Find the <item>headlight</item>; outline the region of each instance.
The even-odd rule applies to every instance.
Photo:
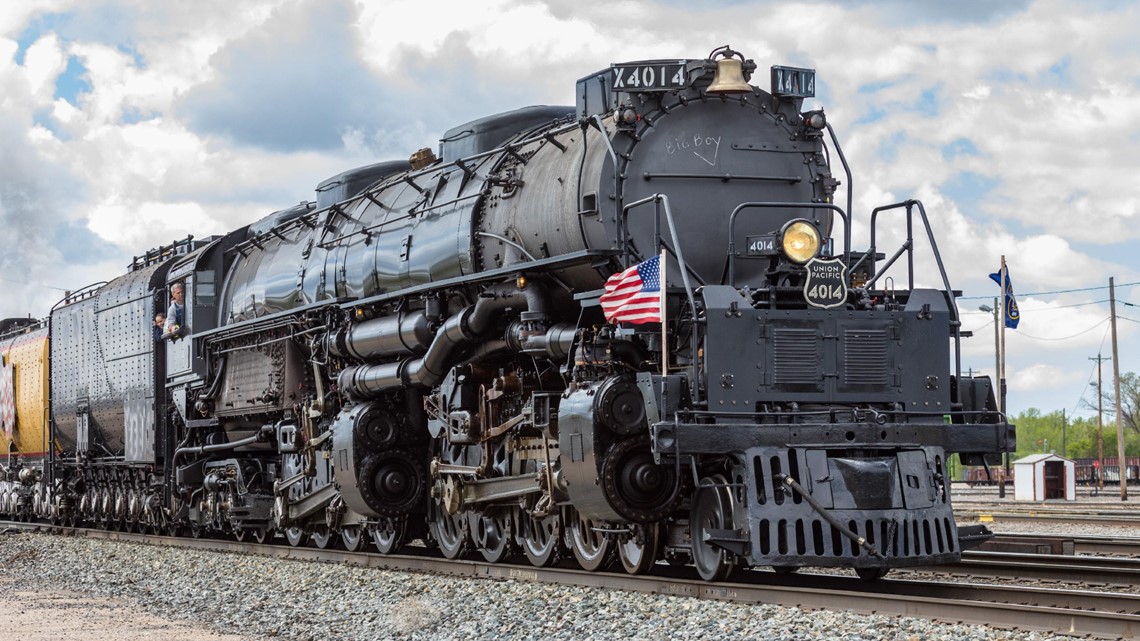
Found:
[[[820,232],[813,223],[800,219],[789,222],[781,231],[781,242],[783,251],[790,261],[800,264],[805,263],[818,254],[821,243]]]

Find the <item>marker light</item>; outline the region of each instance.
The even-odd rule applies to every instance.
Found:
[[[804,125],[813,129],[822,130],[826,127],[826,118],[822,110],[817,110],[815,111],[810,111],[802,114]]]

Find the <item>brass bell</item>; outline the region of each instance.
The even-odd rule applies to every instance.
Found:
[[[716,74],[712,75],[712,83],[706,91],[710,94],[751,94],[752,88],[748,82],[744,81],[744,57],[726,45],[710,51],[708,59],[716,61]]]
[[[409,161],[413,170],[418,170],[427,166],[435,162],[437,159],[433,151],[429,148],[421,148],[412,154]]]
[[[740,55],[730,49],[725,48],[722,50],[714,51],[714,55],[722,56],[716,61],[717,66],[713,81],[706,91],[710,94],[729,94],[750,93],[754,90],[745,80],[743,76],[742,60],[735,57]]]

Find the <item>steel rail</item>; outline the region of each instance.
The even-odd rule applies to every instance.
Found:
[[[1100,535],[1050,535],[1035,533],[1018,533],[1002,532],[995,535],[993,541],[1008,542],[1014,544],[1021,543],[1025,545],[1048,543],[1055,541],[1059,543],[1063,542],[1071,544],[1072,554],[1083,555],[1099,555],[1133,557],[1140,557],[1140,537]]]
[[[961,562],[937,566],[922,566],[923,570],[940,573],[962,573],[977,576],[1092,584],[1140,585],[1140,559],[1090,556],[973,551],[966,551]]]
[[[1043,523],[1073,523],[1140,527],[1140,515],[1134,514],[1128,515],[1051,512],[1015,512],[996,510],[964,510],[955,508],[954,513],[956,517],[969,519],[974,518],[983,522],[1006,521],[1025,521]]]

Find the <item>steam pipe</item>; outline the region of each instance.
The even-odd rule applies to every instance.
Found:
[[[489,288],[474,305],[469,306],[447,319],[422,357],[389,363],[348,367],[338,375],[338,386],[357,396],[372,397],[394,388],[405,387],[430,388],[439,383],[453,364],[454,356],[462,347],[475,342],[493,327],[498,315],[507,308],[524,306],[533,319],[545,318],[546,307],[545,294],[541,287],[531,285],[523,289],[511,285]]]
[[[256,434],[239,440],[220,444],[178,448],[173,455],[173,462],[176,463],[178,459],[185,455],[211,453],[235,449],[243,446],[255,444],[259,442],[265,442],[269,434],[273,434],[274,426],[265,426],[259,430]]]
[[[411,312],[400,311],[397,315],[378,318],[354,324],[336,333],[335,337],[330,337],[329,342],[330,351],[337,356],[358,358],[364,360],[402,355],[410,355],[423,352],[432,341],[431,323],[425,311],[418,310]]]

